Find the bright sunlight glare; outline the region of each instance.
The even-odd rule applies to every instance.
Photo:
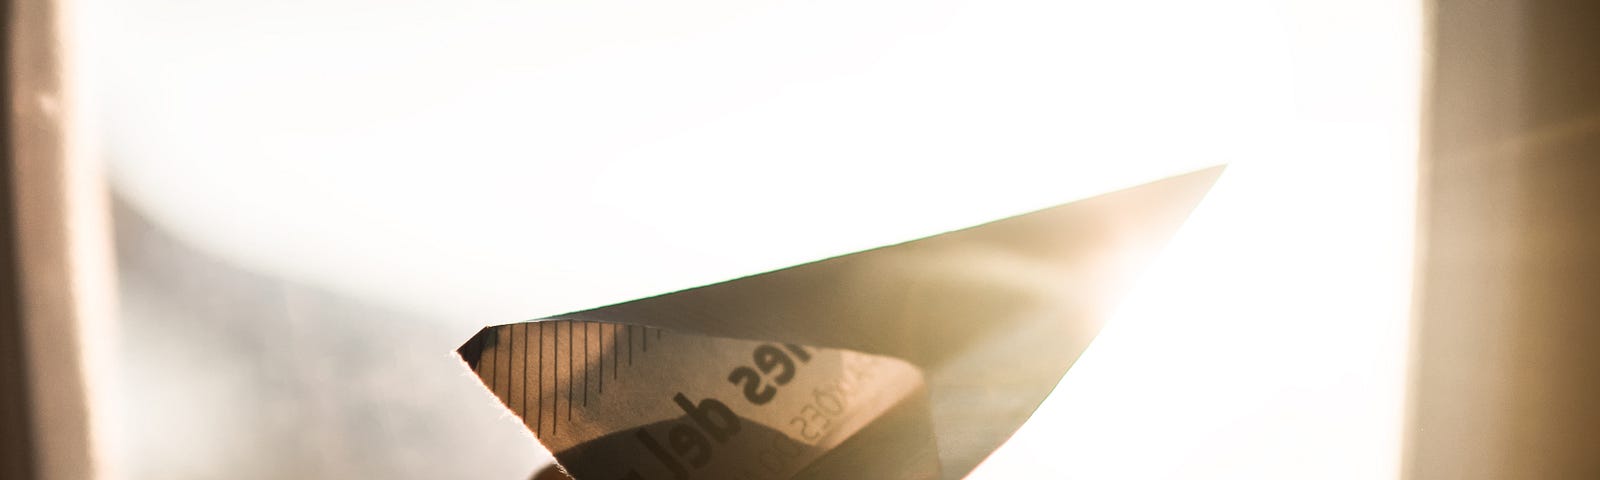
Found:
[[[1224,162],[1228,171],[1033,420],[974,473],[974,478],[1184,479],[1387,478],[1397,477],[1417,141],[1421,4],[1389,1],[1139,1],[963,0],[382,2],[367,0],[300,2],[84,2],[86,71],[119,198],[163,228],[227,262],[411,313],[460,330],[460,338],[439,338],[438,352],[448,352],[478,328],[661,293],[947,231]],[[146,471],[225,469],[197,456],[148,456],[148,442],[128,436],[117,457]],[[196,424],[188,439],[218,438],[217,426]],[[496,471],[530,472],[532,454]]]

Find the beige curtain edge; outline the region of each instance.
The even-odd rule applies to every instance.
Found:
[[[96,433],[107,423],[99,417],[94,394],[104,375],[112,323],[113,283],[107,195],[100,169],[83,144],[72,80],[69,44],[65,43],[66,4],[56,0],[8,0],[6,21],[7,105],[9,189],[13,238],[15,314],[21,341],[29,422],[32,475],[41,480],[107,478],[102,446],[107,436]]]

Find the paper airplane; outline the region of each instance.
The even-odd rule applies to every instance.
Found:
[[[860,478],[881,479],[961,478],[1024,423],[1095,336],[1135,273],[1162,247],[1223,170],[1217,167],[953,232],[659,296],[526,322],[485,328],[457,351],[485,385],[550,449],[565,472],[579,480]]]

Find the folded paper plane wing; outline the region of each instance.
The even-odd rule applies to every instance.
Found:
[[[1217,167],[953,232],[720,283],[534,321],[485,328],[458,350],[483,383],[550,449],[564,470],[578,480],[656,479],[961,478],[1004,441],[1033,413],[1093,338],[1133,276],[1171,236],[1222,171]]]

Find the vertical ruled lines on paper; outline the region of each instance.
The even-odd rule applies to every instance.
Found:
[[[483,330],[470,344],[476,345],[477,362],[469,362],[486,386],[537,435],[558,434],[563,424],[570,423],[576,412],[604,398],[608,381],[614,390],[618,382],[624,381],[636,360],[643,363],[652,347],[671,340],[659,329],[637,326],[585,321],[552,320],[508,325]]]
[[[548,357],[549,347],[543,340],[543,331],[548,327],[540,324],[524,324],[519,339],[527,345],[526,354],[523,359],[527,366],[521,380],[525,385],[523,403],[526,407],[520,416],[533,427],[537,432],[545,424],[549,422],[549,417],[543,413],[545,409],[544,405],[548,400],[548,395],[543,393],[550,380],[546,379],[545,368],[549,363]]]
[[[589,376],[590,342],[589,330],[590,322],[581,322],[577,324],[582,327],[582,337],[580,341],[582,348],[581,358],[585,359],[583,373],[583,385],[586,387],[583,389],[582,400],[584,406],[588,406],[589,380]]]
[[[566,419],[573,419],[573,322],[561,322],[566,324]]]
[[[507,359],[506,371],[508,380],[504,398],[509,409],[522,415],[525,411],[526,383],[522,380],[525,374],[524,362],[526,357],[527,343],[521,339],[519,333],[527,327],[513,324],[497,338],[504,339]]]

